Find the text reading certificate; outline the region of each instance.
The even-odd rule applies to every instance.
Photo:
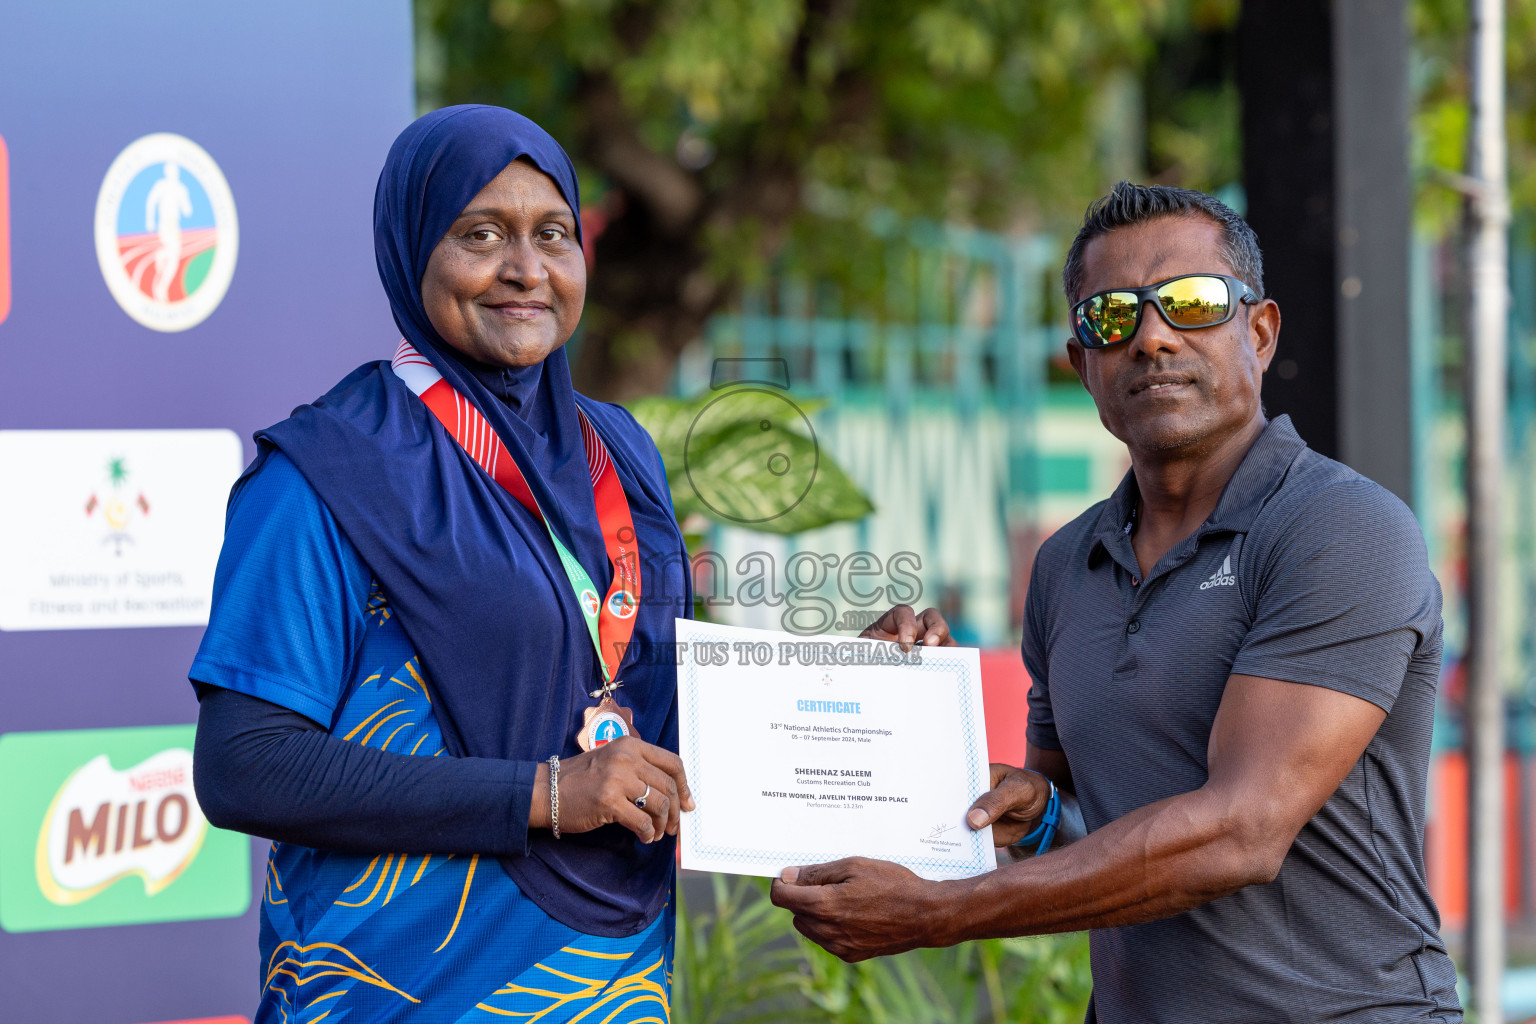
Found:
[[[835,637],[816,637],[677,620],[681,754],[698,809],[683,816],[681,836],[683,868],[775,877],[786,867],[860,856],[894,861],[929,879],[967,877],[995,868],[990,827],[973,832],[963,816],[989,785],[978,651],[974,649],[929,647],[903,652],[897,644]]]

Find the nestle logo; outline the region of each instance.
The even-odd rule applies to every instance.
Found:
[[[186,786],[188,774],[184,767],[179,765],[172,768],[130,775],[128,781],[131,789],[141,792],[172,787]]]
[[[146,895],[153,896],[171,884],[189,865],[203,844],[207,824],[191,790],[191,751],[175,747],[159,753],[126,771],[113,770],[108,755],[98,755],[70,776],[57,793],[42,828],[36,867],[39,886],[45,897],[57,905],[70,906],[90,898],[131,873],[141,876]]]
[[[209,826],[195,799],[192,764],[195,726],[175,725],[70,731],[10,732],[0,735],[0,777],[17,782],[0,789],[0,928],[7,932],[29,932],[241,916],[252,901],[249,837]]]

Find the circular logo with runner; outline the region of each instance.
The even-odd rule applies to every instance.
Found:
[[[233,277],[238,249],[238,226],[234,200],[224,175],[209,154],[189,139],[172,133],[155,133],[132,142],[112,161],[99,190],[95,213],[95,241],[99,265],[111,294],[124,311],[140,325],[163,332],[184,331],[204,321],[221,302]]]
[[[599,713],[591,723],[593,748],[601,746],[628,735],[628,729],[623,719],[615,713],[605,711]]]
[[[608,600],[608,610],[615,616],[622,619],[626,619],[635,615],[637,608],[637,603],[633,595],[626,591],[620,590],[613,593]]]
[[[587,614],[594,616],[598,614],[600,606],[600,601],[596,592],[591,589],[584,589],[581,593],[579,599],[582,606]]]

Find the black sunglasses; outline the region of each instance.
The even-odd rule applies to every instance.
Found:
[[[1227,275],[1193,274],[1169,279],[1147,287],[1115,289],[1095,293],[1074,304],[1071,315],[1074,335],[1087,348],[1101,348],[1131,340],[1140,324],[1143,305],[1152,300],[1163,318],[1171,327],[1182,330],[1217,326],[1231,320],[1240,304],[1257,304],[1260,299],[1244,281]]]

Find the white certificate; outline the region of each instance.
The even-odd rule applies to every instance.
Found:
[[[903,653],[897,644],[837,637],[809,637],[678,619],[680,752],[698,808],[682,817],[681,862],[683,868],[776,877],[783,868],[861,855],[896,862],[929,879],[969,877],[995,868],[990,826],[973,832],[963,817],[989,783],[978,651],[965,648],[917,648]]]

